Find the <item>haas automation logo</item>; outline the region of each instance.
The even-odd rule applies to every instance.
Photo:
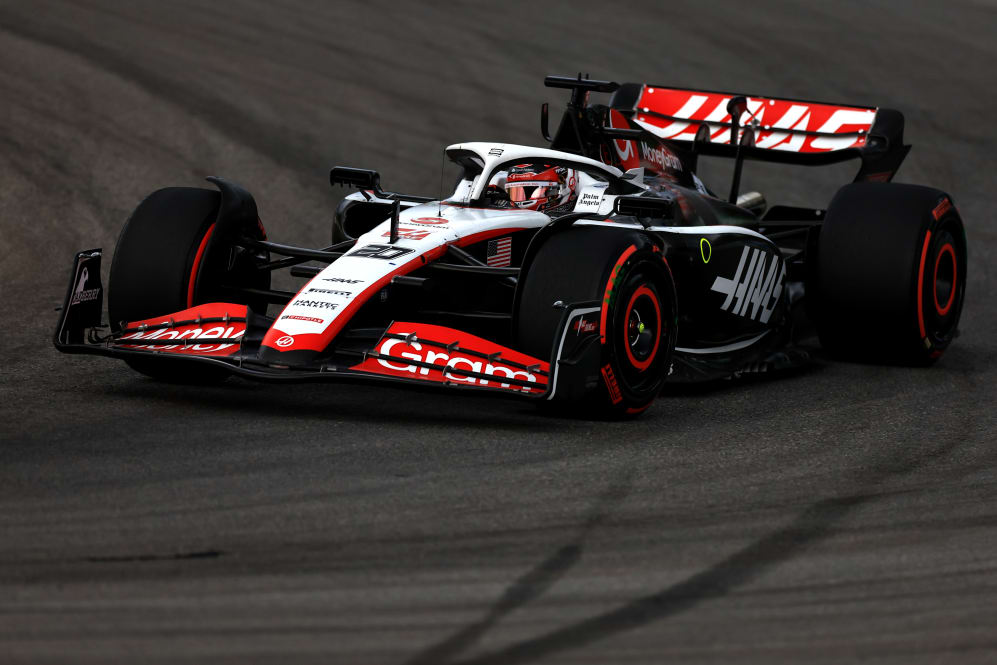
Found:
[[[785,264],[777,255],[765,252],[758,248],[753,249],[744,246],[738,266],[733,278],[717,276],[710,290],[726,295],[721,309],[742,317],[767,323],[780,299],[786,271]]]

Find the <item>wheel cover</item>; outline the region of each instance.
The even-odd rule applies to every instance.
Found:
[[[933,290],[935,309],[941,317],[948,314],[955,300],[957,281],[957,262],[954,248],[951,243],[945,243],[938,252],[935,260],[932,292]],[[944,299],[945,305],[941,304]]]
[[[661,321],[661,308],[656,294],[645,285],[641,285],[634,292],[628,302],[623,319],[625,323],[622,333],[626,336],[624,349],[632,366],[640,371],[646,370],[653,362],[657,354],[660,343]]]
[[[928,230],[925,234],[920,257],[917,282],[918,295],[916,308],[918,331],[924,347],[932,358],[938,357],[954,336],[960,315],[966,281],[965,248],[959,228],[950,220],[943,219],[938,228]]]
[[[649,254],[626,262],[618,274],[610,304],[609,328],[604,330],[612,350],[614,373],[629,406],[643,406],[656,395],[667,375],[666,363],[674,338],[675,305],[667,265],[660,256]]]

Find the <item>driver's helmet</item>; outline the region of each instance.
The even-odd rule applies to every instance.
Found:
[[[546,211],[573,203],[577,196],[577,172],[567,167],[538,164],[521,164],[511,167],[508,171],[504,187],[513,205],[519,208]]]

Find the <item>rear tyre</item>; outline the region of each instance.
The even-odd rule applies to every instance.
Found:
[[[123,322],[135,321],[173,313],[206,302],[225,301],[265,308],[266,304],[233,297],[222,288],[223,284],[238,284],[260,288],[269,288],[270,272],[254,270],[254,266],[266,257],[239,248],[214,246],[208,251],[221,197],[217,191],[194,188],[166,188],[154,192],[141,202],[123,227],[116,246],[110,271],[108,308],[112,329],[119,330]],[[200,384],[219,382],[230,374],[222,368],[179,358],[150,358],[136,357],[125,360],[130,367],[148,376],[165,381]]]
[[[956,335],[963,302],[966,280],[966,241],[962,222],[948,195],[936,189],[914,185],[875,183],[856,183],[842,187],[831,202],[819,235],[810,309],[823,347],[836,356],[856,360],[918,365],[930,364],[942,355]]]
[[[676,335],[676,296],[671,274],[661,252],[647,235],[604,227],[576,227],[548,238],[534,256],[521,287],[515,332],[519,349],[537,358],[549,358],[559,329],[563,310],[552,305],[558,301],[567,304],[592,301],[602,302],[597,373],[585,380],[583,386],[558,387],[553,406],[573,413],[591,416],[617,418],[639,414],[651,405],[666,379]]]

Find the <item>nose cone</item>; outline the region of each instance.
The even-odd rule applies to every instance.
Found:
[[[257,356],[260,361],[265,363],[293,367],[312,367],[316,365],[316,360],[326,349],[330,345],[331,337],[323,333],[287,332],[271,326],[263,337]]]
[[[289,367],[314,367],[321,352],[309,349],[297,349],[283,350],[269,346],[265,344],[260,347],[257,357],[259,361],[271,365],[277,365]]]

